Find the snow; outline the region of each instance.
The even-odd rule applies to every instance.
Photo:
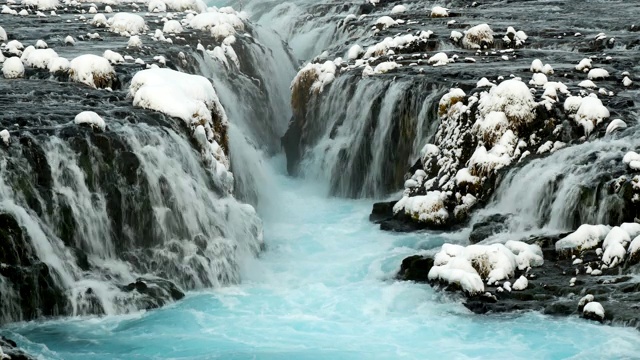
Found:
[[[382,16],[376,20],[375,25],[383,30],[393,26],[396,26],[398,23],[392,18],[388,16]]]
[[[2,66],[2,72],[4,77],[9,79],[10,78],[19,78],[24,76],[25,71],[24,66],[20,58],[16,57],[11,57],[6,59]]]
[[[597,86],[593,81],[589,80],[583,80],[585,81],[581,81],[578,85],[579,87],[588,88],[593,89],[591,88],[596,88]]]
[[[640,169],[640,154],[635,153],[637,152],[630,151],[625,154],[623,158],[623,162],[626,164],[633,170],[639,171]]]
[[[623,230],[628,234],[629,234],[630,238],[634,238],[640,235],[640,223],[630,222],[626,223],[622,223],[619,227]]]
[[[96,14],[92,19],[90,22],[93,26],[100,27],[108,27],[108,23],[107,19],[104,14]]]
[[[166,12],[167,8],[167,7],[164,1],[160,0],[153,0],[149,1],[147,9],[148,9],[148,12]]]
[[[556,250],[562,250],[573,249],[580,251],[591,249],[597,247],[602,242],[609,232],[610,228],[605,225],[595,225],[583,224],[574,232],[555,243]]]
[[[68,35],[70,36],[65,37],[64,41],[66,45],[71,45],[71,46],[75,45],[75,40],[72,36]]]
[[[180,33],[184,31],[179,21],[175,20],[170,20],[166,22],[165,23],[162,31],[165,33]]]
[[[475,176],[471,175],[468,168],[463,168],[458,170],[455,177],[456,185],[471,184],[479,184],[481,179]]]
[[[8,41],[7,40],[7,34],[3,27],[1,25],[0,28],[0,42]]]
[[[510,164],[513,159],[515,147],[515,136],[511,130],[507,130],[503,135],[498,143],[492,147],[488,152],[485,146],[479,146],[475,151],[469,160],[468,164],[471,174],[480,177],[486,176]]]
[[[546,64],[543,66],[542,73],[543,73],[547,75],[550,75],[554,73],[554,71],[551,65],[550,64]]]
[[[98,129],[105,132],[106,126],[105,121],[96,113],[92,111],[83,111],[75,116],[74,123],[79,125],[81,124],[85,124],[89,125],[93,128]]]
[[[600,319],[604,319],[605,315],[605,312],[603,307],[599,302],[591,301],[584,306],[583,310],[583,314],[589,314],[594,315]]]
[[[629,246],[628,249],[628,256],[629,258],[636,257],[640,254],[640,236],[636,236],[632,241]]]
[[[375,68],[371,69],[371,67],[367,66],[363,72],[363,76],[367,76],[371,75],[382,74],[390,71],[399,67],[401,67],[401,65],[393,61],[386,61],[388,62],[383,62],[377,65],[376,66]]]
[[[585,58],[581,60],[578,65],[575,66],[576,70],[581,71],[585,71],[585,72],[592,67],[592,63],[591,59],[587,58]]]
[[[483,141],[484,145],[493,146],[509,128],[509,120],[504,112],[497,111],[493,111],[484,116],[477,119],[472,128],[472,132]]]
[[[458,31],[452,30],[450,35],[450,39],[451,39],[456,42],[460,41],[460,39],[462,39],[464,35]]]
[[[526,270],[527,268],[534,267],[542,266],[544,262],[542,250],[539,245],[535,244],[528,244],[521,241],[516,241],[510,240],[505,243],[506,247],[516,255],[516,262],[519,270]]]
[[[0,131],[0,137],[5,145],[8,145],[10,140],[10,134],[8,130],[4,129],[5,130]]]
[[[134,35],[130,37],[127,44],[127,47],[132,48],[139,48],[142,46],[142,42],[139,36],[135,35]]]
[[[496,86],[495,84],[491,82],[485,77],[483,77],[476,83],[476,87],[480,88],[483,87],[491,87]]]
[[[37,49],[30,52],[29,53],[24,64],[30,67],[44,69],[48,68],[49,65],[52,60],[58,57],[58,54],[52,49]]]
[[[22,43],[16,40],[10,40],[5,46],[6,51],[12,54],[20,56],[22,54],[22,50],[24,50],[24,47]]]
[[[600,68],[593,68],[595,69],[591,69],[588,73],[588,78],[591,80],[605,79],[610,76],[609,75],[608,71],[604,69]]]
[[[547,77],[545,74],[541,73],[534,73],[531,80],[529,82],[530,85],[538,86],[542,86],[546,84],[548,81]]]
[[[531,65],[530,67],[530,71],[536,73],[541,73],[543,70],[543,64],[541,60],[537,59],[534,59],[536,60],[533,60]]]
[[[110,30],[121,35],[126,36],[132,35],[141,34],[145,32],[147,28],[144,19],[140,16],[136,14],[128,13],[116,13],[113,17],[109,18],[108,22]]]
[[[421,150],[420,152],[423,163],[428,159],[438,156],[440,154],[440,150],[439,149],[436,145],[432,144],[426,144]]]
[[[360,45],[356,44],[352,46],[351,47],[348,51],[347,58],[350,60],[355,60],[359,58],[363,53],[364,51],[362,47]]]
[[[435,66],[439,66],[446,65],[451,61],[448,57],[446,53],[442,52],[441,52],[432,56],[428,59],[427,63],[432,65]]]
[[[517,79],[510,79],[504,81],[497,86],[491,88],[488,94],[484,94],[479,101],[479,108],[481,115],[485,116],[493,111],[499,111],[504,112],[510,122],[518,125],[531,122],[535,117],[535,111],[536,103],[526,84]]]
[[[199,13],[203,13],[207,11],[207,5],[201,0],[164,0],[166,7],[174,11],[182,12],[193,11]],[[217,11],[221,11],[226,8],[222,8]]]
[[[225,35],[219,37],[225,37],[233,34],[228,34],[231,28],[233,29],[233,33],[244,30],[244,24],[241,18],[235,14],[224,13],[220,12],[209,12],[196,15],[189,23],[189,26],[195,29],[204,30],[209,30],[214,35]]]
[[[481,24],[473,27],[465,31],[465,34],[462,40],[463,47],[471,49],[480,49],[493,44],[493,31],[488,24]]]
[[[391,14],[395,14],[402,13],[406,11],[406,7],[403,5],[397,5],[393,7],[391,11]]]
[[[449,15],[449,9],[439,6],[434,6],[431,10],[431,17],[448,17]]]
[[[607,235],[603,243],[602,247],[604,251],[602,258],[604,264],[611,268],[618,265],[623,262],[626,252],[626,248],[631,241],[631,237],[626,231],[619,227],[613,227]]]
[[[582,125],[587,135],[592,131],[594,127],[610,116],[609,110],[602,104],[601,100],[596,97],[590,96],[581,99],[581,103],[574,117],[575,123]]]
[[[520,291],[525,290],[528,286],[528,279],[524,276],[521,275],[514,283],[512,289],[515,291]]]
[[[61,57],[57,57],[53,59],[52,59],[49,64],[49,70],[52,74],[53,73],[60,71],[66,71],[70,68],[70,63],[68,59]]]
[[[232,175],[228,172],[229,162],[220,144],[222,134],[218,134],[215,129],[219,127],[226,128],[228,123],[226,114],[210,81],[202,76],[188,74],[165,68],[143,70],[135,74],[131,81],[129,93],[133,100],[133,105],[161,112],[181,119],[191,128],[193,137],[201,147],[202,154],[204,161],[212,166],[217,175],[228,179],[227,188],[228,193],[232,191],[233,183]]]
[[[47,43],[43,40],[38,40],[36,43],[35,48],[38,49],[44,49],[48,48],[48,47]]]
[[[619,119],[613,119],[609,124],[606,129],[606,133],[608,134],[614,132],[614,131],[623,129],[627,128],[627,125],[623,120]]]
[[[39,10],[55,10],[59,4],[58,0],[22,0],[22,5],[33,7],[35,7]]]
[[[627,76],[625,76],[622,81],[624,87],[630,87],[633,83],[633,81]]]
[[[300,70],[292,82],[292,87],[296,84],[300,83],[304,79],[310,76],[314,79],[314,81],[309,91],[322,92],[326,86],[333,82],[336,74],[337,68],[334,62],[329,60],[321,64],[317,63],[309,63]]]
[[[580,107],[582,103],[582,98],[578,96],[570,96],[565,99],[564,106],[564,110],[569,113],[571,114],[575,114],[578,110]]]
[[[70,61],[70,79],[73,81],[80,82],[95,88],[103,86],[102,82],[115,78],[116,75],[114,70],[108,60],[100,56],[90,54],[86,54],[77,57]]]
[[[426,222],[437,225],[443,225],[449,220],[449,214],[445,207],[444,201],[448,198],[445,193],[438,191],[431,191],[424,195],[410,197],[406,196],[396,203],[393,209],[394,213],[404,210],[405,214],[409,215],[414,219],[421,222]]]
[[[111,50],[106,50],[103,54],[102,56],[106,59],[112,64],[119,64],[124,63],[124,59],[122,55],[118,53]]]

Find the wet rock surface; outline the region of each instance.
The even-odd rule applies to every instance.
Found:
[[[4,354],[8,356],[12,360],[35,360],[36,358],[29,355],[22,350],[18,348],[17,344],[12,340],[1,335],[0,340],[0,346]]]

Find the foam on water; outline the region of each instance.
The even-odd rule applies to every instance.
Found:
[[[457,300],[432,290],[429,286],[392,280],[401,260],[419,248],[427,251],[442,244],[445,238],[436,234],[394,234],[382,232],[367,220],[371,202],[325,198],[326,189],[279,175],[274,190],[276,200],[264,214],[267,249],[260,259],[248,260],[243,266],[244,281],[241,285],[194,293],[178,303],[158,310],[129,315],[94,318],[72,318],[46,322],[14,324],[3,331],[31,352],[48,359],[359,359],[492,358],[496,359],[605,358],[635,357],[640,349],[640,334],[634,329],[603,326],[576,318],[552,318],[535,313],[483,316],[471,314]]]

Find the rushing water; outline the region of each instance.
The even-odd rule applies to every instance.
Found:
[[[393,276],[402,258],[415,252],[417,248],[426,250],[441,245],[445,239],[435,234],[395,234],[382,232],[367,220],[371,202],[324,197],[326,188],[276,174],[273,202],[263,209],[266,242],[269,247],[261,258],[249,260],[244,264],[244,282],[240,285],[190,294],[182,301],[158,310],[120,316],[77,318],[10,325],[3,333],[14,338],[29,351],[48,359],[365,359],[487,358],[503,359],[526,358],[634,358],[640,351],[640,334],[634,329],[604,326],[575,318],[553,318],[534,313],[482,316],[471,314],[457,300],[436,292],[426,285],[394,281]],[[275,168],[284,168],[282,161],[277,161]]]

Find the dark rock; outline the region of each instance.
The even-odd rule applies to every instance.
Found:
[[[34,357],[21,350],[14,341],[4,336],[0,336],[0,346],[5,355],[8,355],[11,360],[36,360],[36,357]]]
[[[404,259],[401,266],[400,270],[397,275],[398,278],[402,280],[407,280],[419,282],[429,282],[428,274],[434,264],[433,258],[425,257],[416,255]]]
[[[384,220],[390,220],[393,216],[393,207],[398,201],[392,201],[390,202],[384,202],[374,203],[372,211],[369,217],[370,222],[379,223]]]
[[[499,214],[494,214],[484,218],[480,221],[474,224],[471,232],[469,238],[470,243],[475,244],[493,235],[506,231],[508,227],[506,223],[510,217],[509,215]]]

